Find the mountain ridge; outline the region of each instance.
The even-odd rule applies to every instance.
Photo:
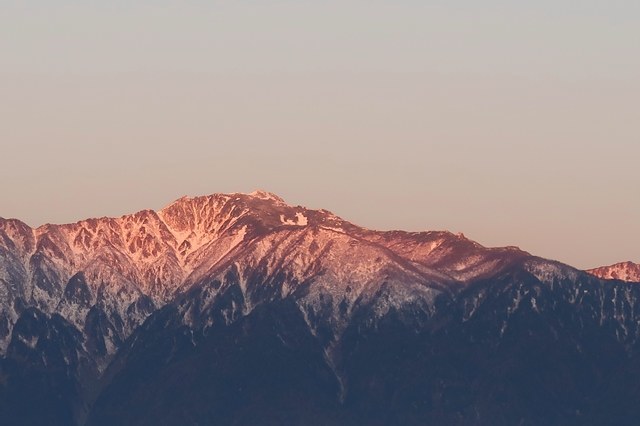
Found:
[[[587,272],[595,276],[605,279],[612,279],[630,282],[635,282],[640,283],[640,264],[629,261],[621,262],[612,265],[604,266],[587,270]]]
[[[262,369],[261,352],[278,365],[293,364],[301,376],[286,376],[293,388],[306,389],[327,409],[338,410],[325,421],[338,424],[380,423],[365,413],[382,409],[378,386],[389,392],[404,392],[394,377],[385,375],[392,359],[404,360],[398,373],[414,386],[423,386],[403,368],[414,367],[433,388],[428,400],[439,401],[444,397],[437,381],[456,387],[461,379],[446,357],[468,357],[461,350],[483,340],[491,351],[506,344],[510,355],[531,344],[526,336],[535,335],[546,345],[556,344],[560,335],[566,336],[561,357],[585,357],[585,365],[613,355],[588,348],[592,332],[614,349],[615,362],[640,352],[640,309],[634,309],[640,287],[618,281],[607,281],[562,263],[537,257],[515,247],[488,248],[461,235],[445,231],[378,231],[360,227],[329,212],[287,205],[282,198],[263,190],[247,194],[218,194],[178,199],[158,211],[145,210],[116,218],[89,219],[69,224],[31,227],[15,219],[0,219],[0,377],[8,377],[6,390],[0,383],[0,414],[24,420],[35,414],[27,410],[18,415],[13,407],[23,399],[49,408],[43,412],[66,424],[138,424],[145,414],[130,406],[131,401],[157,405],[143,390],[150,386],[170,393],[159,378],[188,375],[216,401],[220,392],[199,381],[191,364],[202,367],[218,387],[233,379],[202,360],[212,356],[239,376],[238,389],[251,388],[258,408],[269,391],[241,372],[245,365],[233,363],[237,355],[253,366],[255,374],[279,389],[274,377]],[[398,402],[394,407],[412,412],[408,421],[423,424],[425,419],[453,421],[458,415],[472,422],[476,414],[458,408],[442,418],[409,393],[410,407]],[[284,387],[273,402],[297,413],[291,401],[301,402]],[[204,401],[190,416],[194,423],[209,423],[213,420]],[[214,404],[230,423],[237,423],[243,414]],[[489,399],[476,408],[488,419],[495,407]],[[389,353],[370,365],[364,349]],[[429,361],[441,366],[443,377],[428,368]],[[299,378],[308,376],[323,384],[320,388]],[[250,349],[224,347],[240,340]],[[482,360],[490,354],[477,349],[470,352]],[[160,409],[154,421],[167,423]],[[272,411],[281,424],[284,412]],[[47,395],[64,395],[57,403]],[[491,370],[499,367],[490,363],[481,367]]]

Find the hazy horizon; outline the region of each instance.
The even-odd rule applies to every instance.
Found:
[[[638,159],[640,155],[640,3],[628,1],[596,2],[542,1],[534,4],[451,2],[270,1],[244,3],[183,1],[86,3],[65,0],[57,2],[4,2],[0,16],[0,142],[4,159],[0,172],[0,216],[19,218],[34,227],[44,223],[67,223],[91,217],[118,216],[147,208],[158,209],[183,195],[269,190],[283,197],[287,203],[327,209],[356,224],[374,229],[451,230],[489,246],[515,245],[534,254],[586,269],[628,260],[640,262],[640,208]]]

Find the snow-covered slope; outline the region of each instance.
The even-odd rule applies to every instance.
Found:
[[[117,218],[90,219],[66,225],[44,225],[34,230],[18,220],[0,219],[0,354],[8,347],[12,328],[24,309],[31,306],[48,315],[59,314],[103,349],[101,356],[108,358],[148,315],[197,284],[223,280],[230,273],[237,274],[242,284],[243,305],[236,308],[247,313],[269,293],[285,297],[292,292],[305,292],[299,302],[313,329],[320,310],[330,317],[328,327],[338,334],[347,324],[356,302],[376,299],[376,309],[382,313],[395,306],[418,300],[425,312],[437,293],[457,293],[469,282],[493,275],[531,255],[516,248],[486,248],[462,236],[446,232],[382,232],[365,229],[344,220],[327,211],[287,205],[280,197],[263,190],[248,194],[221,194],[179,199],[159,211],[146,210]],[[101,318],[100,326],[89,329],[88,320]],[[252,277],[258,277],[259,284],[247,282]]]
[[[630,282],[640,282],[640,265],[629,261],[627,262],[623,262],[608,266],[601,267],[589,270],[586,272],[603,279],[615,279]]]
[[[560,362],[584,367],[574,377],[608,377],[602,371],[594,373],[587,366],[614,365],[640,352],[640,286],[602,279],[598,277],[640,281],[636,264],[623,264],[586,273],[561,263],[535,257],[515,247],[487,248],[461,235],[443,231],[410,232],[366,230],[327,211],[287,205],[280,197],[260,190],[250,194],[221,194],[179,199],[159,211],[146,210],[117,218],[90,219],[67,225],[46,225],[33,229],[16,219],[0,219],[0,418],[16,405],[1,392],[40,404],[53,396],[77,405],[74,420],[59,424],[83,424],[98,378],[113,387],[99,405],[94,424],[125,424],[116,417],[130,412],[137,403],[126,392],[143,389],[138,398],[148,398],[147,373],[173,397],[174,389],[167,377],[179,378],[185,396],[199,389],[214,393],[223,387],[209,385],[209,378],[248,377],[238,392],[256,384],[245,371],[263,365],[263,354],[274,362],[298,358],[300,370],[291,370],[290,381],[304,380],[301,389],[310,389],[321,380],[327,380],[330,397],[339,407],[349,407],[362,395],[377,404],[360,406],[366,413],[395,399],[400,411],[441,400],[446,393],[436,388],[403,406],[404,397],[388,398],[416,377],[423,377],[414,384],[424,390],[425,382],[472,389],[475,371],[485,371],[489,384],[505,365],[523,359],[520,349],[539,341],[543,354],[562,343],[569,352],[552,354],[550,365]],[[469,382],[460,382],[460,365],[471,365],[479,360],[488,365],[467,371]],[[186,374],[195,380],[208,370],[207,382],[191,387],[181,383]],[[484,419],[494,419],[493,402],[503,400],[490,396]],[[461,423],[456,410],[448,422],[434,416],[432,423]],[[207,412],[211,400],[191,399],[198,408]],[[142,419],[159,404],[140,405]],[[194,366],[174,360],[192,355],[198,359]],[[395,383],[394,368],[406,369],[405,378]],[[258,401],[273,392],[269,385],[256,393]],[[475,408],[466,414],[469,423],[478,423]],[[510,372],[496,389],[514,382]],[[364,417],[360,424],[375,424],[375,417]],[[103,423],[107,412],[116,415],[115,421]],[[519,414],[502,424],[521,423]],[[560,412],[577,413],[569,404]],[[206,412],[200,424],[212,423]],[[503,359],[493,353],[507,348]],[[130,385],[141,378],[140,388]],[[459,406],[450,400],[442,406]],[[11,387],[2,387],[3,376]],[[295,408],[301,401],[293,394]]]
[[[0,352],[6,348],[12,327],[23,308],[32,306],[47,314],[59,313],[79,329],[83,329],[90,309],[95,307],[104,312],[122,340],[152,312],[172,299],[182,288],[194,271],[209,270],[235,247],[243,242],[249,231],[254,236],[288,225],[281,220],[302,219],[304,209],[290,207],[277,197],[261,191],[250,195],[232,194],[180,199],[158,212],[147,210],[117,218],[92,219],[64,225],[45,225],[33,230],[21,221],[0,219]]]

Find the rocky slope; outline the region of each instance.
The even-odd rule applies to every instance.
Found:
[[[0,415],[11,424],[314,424],[423,424],[427,421],[443,424],[549,424],[588,423],[614,404],[623,404],[640,395],[633,382],[616,388],[620,376],[634,377],[638,356],[639,286],[602,280],[557,262],[540,259],[514,247],[488,248],[451,232],[381,232],[361,228],[326,211],[290,206],[274,194],[258,191],[251,194],[224,194],[180,199],[158,212],[144,211],[119,218],[93,219],[67,225],[46,225],[34,230],[19,221],[0,219]],[[619,413],[623,420],[634,414],[632,403]]]
[[[463,237],[444,232],[411,233],[370,231],[351,224],[326,211],[314,211],[287,205],[275,195],[259,191],[252,194],[226,194],[180,199],[158,212],[149,210],[117,218],[91,219],[67,225],[47,225],[34,229],[19,221],[0,219],[0,351],[6,351],[14,325],[24,307],[33,307],[48,315],[59,314],[80,330],[85,330],[90,310],[106,320],[104,336],[95,336],[104,342],[104,356],[112,355],[123,340],[152,312],[195,284],[219,274],[233,262],[244,276],[260,271],[270,277],[280,276],[282,295],[312,278],[330,292],[350,290],[354,295],[371,290],[386,278],[418,287],[444,289],[453,291],[471,278],[493,271],[526,254],[516,249],[487,249]]]
[[[640,265],[629,261],[627,262],[623,262],[608,266],[601,267],[589,270],[586,272],[603,279],[614,279],[629,282],[640,282]]]

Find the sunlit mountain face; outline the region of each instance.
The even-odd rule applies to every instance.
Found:
[[[541,259],[515,247],[487,248],[458,234],[443,232],[374,231],[354,225],[329,212],[288,205],[275,194],[259,191],[249,194],[224,194],[180,199],[158,212],[149,210],[117,218],[91,219],[68,225],[47,225],[34,229],[17,220],[0,218],[0,419],[2,424],[124,425],[255,424],[354,425],[442,424],[467,425],[633,424],[640,415],[640,285],[637,265],[627,264],[584,272],[552,260]]]
[[[589,270],[587,272],[604,279],[612,279],[630,282],[636,282],[640,283],[640,265],[629,261],[607,266],[601,267]]]

